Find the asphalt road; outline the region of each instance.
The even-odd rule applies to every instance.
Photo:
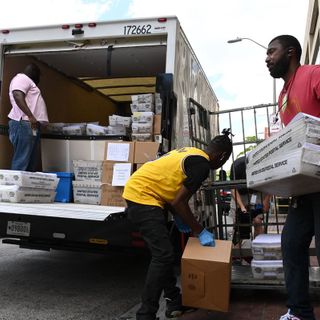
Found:
[[[100,320],[104,319],[113,320],[118,318],[139,303],[141,291],[149,259],[137,255],[113,254],[103,255],[57,251],[50,252],[22,249],[12,245],[0,244],[0,320]]]

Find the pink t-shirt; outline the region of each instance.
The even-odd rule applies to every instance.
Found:
[[[18,107],[13,96],[13,91],[16,90],[22,91],[25,95],[25,99],[28,106],[30,110],[33,114],[36,119],[40,122],[48,122],[48,118],[46,105],[40,90],[32,80],[26,75],[22,73],[19,73],[12,79],[10,84],[9,91],[9,95],[12,108],[8,116],[9,118],[17,121],[24,120],[29,120],[22,110]]]
[[[287,125],[297,113],[301,112],[315,116],[320,118],[320,65],[303,65],[298,68],[295,73],[283,88],[280,94],[278,104],[278,110],[280,110],[280,114],[283,124]]]

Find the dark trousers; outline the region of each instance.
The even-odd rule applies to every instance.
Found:
[[[318,260],[320,262],[320,193],[315,193],[298,197],[292,201],[282,234],[282,252],[286,286],[288,297],[287,306],[291,311],[290,313],[302,319],[315,319],[309,296],[309,247],[313,236],[315,236],[316,249]]]
[[[170,240],[164,213],[162,209],[156,206],[142,205],[131,202],[128,202],[128,217],[138,228],[143,238],[146,242],[151,252],[151,261],[147,273],[144,287],[142,295],[142,303],[140,308],[137,312],[136,317],[139,320],[154,320],[159,307],[159,300],[163,290],[165,297],[175,301],[180,295],[180,290],[176,285],[176,278],[174,274],[174,250]]]

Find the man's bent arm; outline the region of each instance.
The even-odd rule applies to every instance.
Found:
[[[169,205],[173,210],[173,214],[177,214],[182,218],[183,222],[187,224],[192,230],[194,234],[200,234],[204,228],[196,219],[193,214],[188,203],[192,195],[192,194],[183,184],[181,188],[178,192],[174,200],[169,203]]]

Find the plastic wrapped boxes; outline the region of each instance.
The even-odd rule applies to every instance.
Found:
[[[40,203],[44,203],[53,202],[56,194],[56,190],[59,180],[56,174],[45,173],[39,172],[32,172],[9,170],[0,170],[0,202],[19,202]]]
[[[299,113],[290,123],[287,127],[268,139],[259,144],[248,156],[247,173],[247,186],[255,190],[284,197],[296,196],[320,191],[320,178],[319,174],[320,168],[320,118],[318,118]]]
[[[282,258],[281,247],[281,234],[259,234],[252,242],[252,247],[253,259],[251,262],[251,266],[253,277],[256,279],[282,279],[284,278]]]

